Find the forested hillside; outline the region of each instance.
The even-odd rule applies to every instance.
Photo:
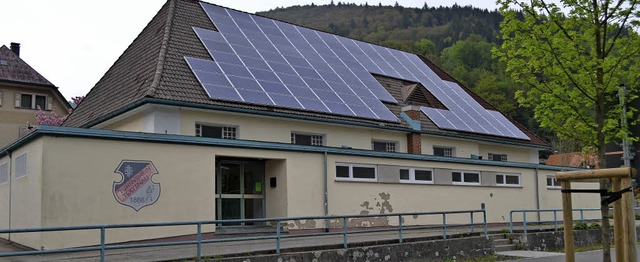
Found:
[[[491,50],[501,43],[499,32],[502,16],[496,11],[490,11],[467,6],[463,7],[456,5],[449,7],[429,7],[425,4],[422,8],[406,8],[399,5],[392,6],[347,4],[339,2],[337,4],[296,6],[257,13],[261,15],[368,42],[424,55],[460,81],[497,107],[506,114],[548,140],[555,140],[551,135],[541,130],[533,118],[531,110],[519,107],[514,97],[515,92],[521,88],[504,71],[505,66],[492,57]]]

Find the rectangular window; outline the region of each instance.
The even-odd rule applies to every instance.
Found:
[[[556,179],[554,176],[547,176],[546,180],[547,188],[560,188],[561,185],[560,184]]]
[[[219,138],[228,139],[237,139],[237,127],[229,126],[220,126],[208,125],[196,124],[196,136],[201,137]]]
[[[20,106],[21,108],[30,109],[38,109],[38,107],[43,110],[46,110],[47,108],[46,96],[29,94],[21,94],[20,97]]]
[[[0,185],[1,185],[8,182],[8,163],[3,163],[5,164],[0,165]]]
[[[338,163],[336,166],[336,180],[342,180],[365,181],[377,181],[377,169],[375,165],[351,164]]]
[[[429,169],[423,169],[410,168],[406,169],[400,169],[400,182],[403,183],[426,183],[430,184],[433,183],[433,170]]]
[[[392,152],[396,152],[396,142],[382,141],[372,141],[372,149],[375,151]]]
[[[444,147],[434,146],[433,149],[434,155],[437,156],[451,157],[455,156],[453,147]]]
[[[488,153],[488,158],[489,160],[498,161],[507,161],[507,154],[502,154]]]
[[[500,186],[520,186],[520,177],[519,175],[509,174],[496,174],[496,184]]]
[[[15,161],[15,178],[18,178],[23,177],[27,175],[27,153],[24,153],[16,158]]]
[[[452,181],[455,185],[456,184],[480,185],[480,174],[476,172],[469,172],[455,171],[453,172],[452,173]]]
[[[319,134],[305,134],[293,133],[292,131],[291,136],[291,143],[293,144],[304,145],[319,146],[323,146],[324,144],[324,136]]]

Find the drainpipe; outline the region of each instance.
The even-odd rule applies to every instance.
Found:
[[[8,154],[9,160],[8,171],[9,191],[9,195],[8,220],[8,229],[11,230],[12,228],[11,224],[12,218],[12,176],[13,178],[12,171],[12,153],[9,149]],[[8,241],[11,242],[11,233],[8,233]]]
[[[328,154],[326,150],[324,153],[323,161],[323,165],[324,169],[323,172],[324,180],[323,178],[324,184],[323,182],[324,196],[324,213],[325,217],[329,216],[328,205]],[[325,219],[325,231],[328,232],[330,228],[329,223],[329,219]]]
[[[536,201],[536,209],[540,210],[540,201],[539,182],[539,177],[538,168],[536,168],[534,169],[535,179],[535,183]],[[537,216],[538,222],[541,219],[540,212],[539,213],[538,211]]]

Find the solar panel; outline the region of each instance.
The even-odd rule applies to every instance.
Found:
[[[483,107],[456,83],[444,81],[416,55],[301,27],[205,3],[200,3],[218,31],[214,31],[198,28],[193,29],[211,56],[213,61],[190,58],[184,58],[211,98],[300,109],[397,122],[397,117],[381,102],[398,103],[395,99],[371,74],[377,74],[420,83],[449,109],[422,108],[423,113],[431,119],[439,128],[526,139],[530,139],[499,112],[490,112]]]

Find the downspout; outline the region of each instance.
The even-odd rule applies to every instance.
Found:
[[[328,155],[327,151],[324,151],[323,164],[323,169],[324,167],[323,173],[324,181],[323,185],[324,195],[324,216],[327,217],[329,216],[328,201]],[[330,228],[329,223],[329,219],[325,219],[325,232],[329,232]]]
[[[11,224],[12,218],[12,176],[13,178],[12,171],[12,153],[9,149],[8,153],[9,161],[8,171],[9,191],[9,198],[8,217],[8,229],[11,230],[12,228]],[[8,241],[11,242],[11,233],[8,233]]]
[[[534,169],[535,179],[535,183],[536,201],[536,209],[539,210],[540,210],[540,201],[539,182],[539,177],[538,168],[536,168]],[[541,218],[540,213],[540,212],[537,212],[537,218],[539,222]]]

